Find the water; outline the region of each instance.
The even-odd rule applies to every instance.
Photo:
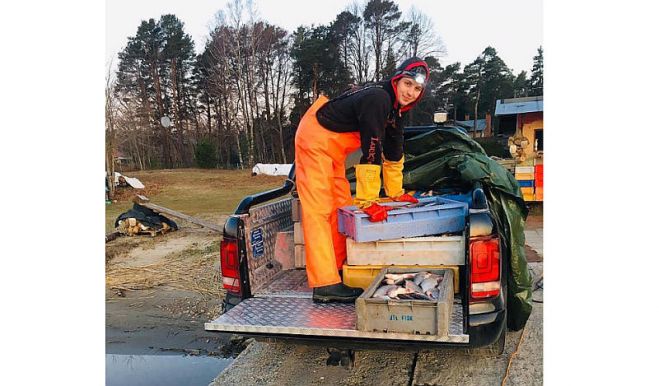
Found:
[[[178,386],[182,385],[197,386],[207,386],[233,359],[199,356],[167,355],[130,355],[106,354],[106,386],[149,386],[153,385],[164,386]]]

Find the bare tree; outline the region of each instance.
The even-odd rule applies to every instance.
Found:
[[[241,102],[238,96],[240,91],[237,76],[238,59],[236,59],[239,51],[235,41],[236,35],[233,28],[228,25],[225,13],[221,11],[216,14],[216,21],[217,25],[211,35],[211,42],[209,46],[209,50],[213,66],[210,68],[212,89],[213,94],[218,98],[215,106],[217,119],[217,138],[219,144],[226,144],[227,161],[230,155],[229,146],[230,141],[226,141],[229,137],[233,139],[238,157],[239,165],[242,169],[244,162],[241,146],[240,134],[241,136],[239,109]]]
[[[211,34],[212,38],[209,47],[213,64],[213,78],[218,87],[214,87],[214,97],[221,101],[219,108],[223,110],[222,123],[226,125],[233,122],[235,138],[241,166],[245,161],[251,165],[257,159],[266,161],[287,158],[284,146],[285,125],[284,118],[289,102],[288,88],[290,75],[290,65],[289,44],[286,31],[258,20],[258,13],[250,1],[234,0],[227,6],[227,11],[218,12],[217,25]],[[246,155],[242,150],[241,141],[245,142]]]
[[[404,51],[408,57],[415,56],[423,58],[427,56],[431,56],[441,57],[446,55],[446,49],[444,43],[436,32],[432,21],[428,16],[424,14],[415,7],[411,6],[405,17],[406,22],[410,24],[404,37]]]
[[[361,4],[356,0],[347,7],[347,11],[359,18],[359,22],[356,28],[350,31],[350,39],[348,43],[348,50],[350,58],[348,61],[353,71],[353,78],[359,83],[364,83],[371,80],[369,70],[371,58],[370,54],[372,50],[368,38],[368,32],[363,19],[360,15],[363,15],[365,6]]]
[[[375,80],[379,81],[384,75],[385,62],[387,58],[385,44],[391,44],[392,39],[395,39],[396,35],[399,30],[398,21],[401,15],[397,5],[393,1],[387,0],[370,0],[366,5],[363,14],[365,24],[370,33],[370,37],[375,57]]]
[[[116,139],[115,133],[114,82],[111,71],[112,63],[111,61],[106,72],[105,101],[105,115],[106,141],[105,156],[107,185],[109,188],[109,198],[114,197],[114,165],[115,137]]]
[[[273,90],[272,94],[274,105],[274,112],[277,123],[277,130],[282,158],[282,163],[288,163],[286,153],[286,147],[284,141],[284,116],[290,105],[290,100],[288,90],[288,86],[290,81],[291,67],[291,61],[288,52],[290,44],[290,39],[286,39],[284,44],[277,50],[276,59],[273,63],[274,65],[270,71],[271,77],[273,81]]]

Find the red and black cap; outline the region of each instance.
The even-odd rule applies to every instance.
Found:
[[[406,60],[400,65],[396,69],[390,81],[396,96],[397,92],[397,88],[396,84],[399,79],[406,76],[411,78],[424,87],[418,98],[413,102],[400,109],[401,113],[410,109],[422,98],[430,78],[429,68],[425,61],[417,57],[413,57]],[[394,104],[395,108],[399,108],[397,99]]]

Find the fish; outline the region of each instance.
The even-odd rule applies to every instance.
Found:
[[[415,292],[409,289],[397,286],[396,287],[387,291],[387,295],[391,298],[398,298],[400,294],[401,295],[406,295],[414,293]]]
[[[432,300],[429,296],[421,292],[417,292],[408,288],[398,287],[399,288],[388,290],[387,295],[390,299],[413,300],[417,299],[418,300]]]
[[[393,279],[397,281],[401,279],[412,279],[415,275],[414,273],[410,273],[396,274],[387,273],[384,277],[387,279]]]
[[[434,300],[428,295],[423,293],[419,293],[415,292],[415,293],[409,295],[412,297],[412,298],[422,300]]]
[[[443,281],[443,275],[438,275],[434,273],[422,271],[417,273],[386,274],[380,286],[374,293],[372,298],[405,300],[428,300],[430,301],[438,299],[440,291],[436,286]]]
[[[439,298],[439,292],[440,292],[438,288],[433,288],[425,292],[425,295],[429,296],[432,300],[435,300]]]
[[[405,288],[406,288],[410,289],[416,292],[422,293],[423,291],[421,287],[414,283],[414,281],[410,280],[405,280]]]
[[[432,273],[426,277],[429,278],[437,278],[441,283],[441,279],[444,277],[441,275],[439,275]]]
[[[387,295],[388,291],[395,289],[400,287],[396,285],[386,285],[378,288],[375,292],[372,297],[375,298],[385,298]]]
[[[437,286],[439,283],[438,277],[428,277],[422,282],[421,282],[420,286],[424,292],[428,291]]]
[[[416,274],[414,276],[413,280],[415,285],[420,285],[421,282],[430,275],[431,275],[431,273],[423,271],[424,272],[419,272]]]
[[[402,283],[405,279],[401,277],[397,279],[395,279],[387,278],[382,281],[382,284],[392,285],[395,284],[397,285]]]

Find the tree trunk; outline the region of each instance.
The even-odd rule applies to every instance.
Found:
[[[154,81],[155,89],[156,93],[157,115],[155,118],[156,123],[160,128],[162,145],[162,160],[165,167],[171,168],[172,164],[170,145],[169,132],[168,134],[169,129],[165,129],[159,122],[164,113],[164,108],[162,100],[162,93],[160,81],[157,69],[157,57],[154,62],[151,63],[151,74]]]
[[[106,155],[105,159],[106,165],[106,173],[108,192],[108,198],[111,199],[114,197],[114,155],[115,141],[114,120],[113,94],[112,96],[113,89],[110,78],[110,75],[108,74],[106,85],[105,118],[106,120]]]
[[[476,99],[474,107],[474,127],[473,135],[474,139],[476,137],[477,129],[478,106],[478,105],[480,97],[480,87],[478,90]]]
[[[312,86],[313,98],[311,102],[315,101],[318,97],[319,96],[318,91],[317,85],[318,73],[318,67],[317,63],[314,63],[313,68],[313,77]]]

